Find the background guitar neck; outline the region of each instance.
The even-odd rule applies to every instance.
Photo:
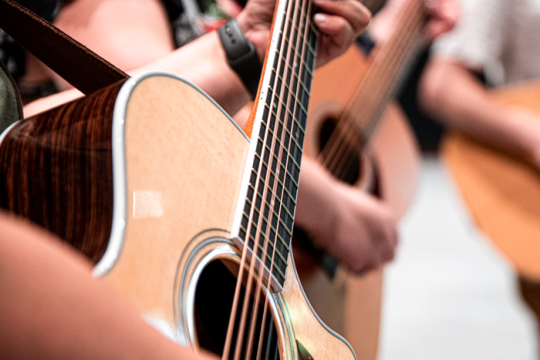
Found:
[[[368,142],[377,126],[385,108],[396,93],[407,69],[421,48],[422,42],[422,31],[426,21],[426,8],[423,0],[411,0],[400,16],[394,32],[389,41],[382,46],[376,48],[371,64],[362,80],[348,103],[343,116],[347,121],[355,123],[361,134],[364,145]]]

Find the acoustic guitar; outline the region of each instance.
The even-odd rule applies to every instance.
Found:
[[[442,155],[445,162],[449,167],[453,177],[476,223],[510,261],[521,276],[536,283],[540,282],[540,229],[539,225],[540,211],[540,173],[525,160],[477,142],[461,134],[454,133],[446,136],[442,145]],[[540,82],[512,85],[494,92],[499,101],[511,105],[521,106],[540,114]]]
[[[356,359],[350,345],[320,321],[308,303],[297,278],[290,247],[299,175],[318,32],[311,20],[314,8],[310,0],[283,1],[277,4],[266,63],[253,114],[247,128],[252,140],[209,98],[192,84],[165,73],[148,73],[120,82],[73,102],[14,124],[2,135],[0,145],[0,205],[54,232],[97,262],[94,272],[112,285],[136,305],[147,320],[176,342],[195,349],[204,348],[226,359]]]
[[[418,151],[413,135],[400,109],[395,105],[390,103],[422,43],[422,36],[427,14],[423,1],[411,0],[406,5],[396,25],[396,29],[386,44],[377,47],[366,57],[358,47],[351,47],[347,53],[326,66],[316,71],[314,81],[306,135],[306,155],[315,158],[337,178],[355,187],[360,191],[369,191],[380,197],[390,205],[397,216],[402,216],[414,197],[419,170]],[[293,240],[295,259],[301,282],[314,309],[329,326],[345,336],[353,347],[358,357],[364,359],[375,359],[377,354],[382,286],[382,271],[373,272],[361,277],[351,276],[326,254],[312,245],[311,240],[304,233],[302,238]]]

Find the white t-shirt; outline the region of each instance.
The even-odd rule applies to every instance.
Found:
[[[433,52],[438,58],[462,62],[471,69],[480,71],[484,70],[490,81],[498,85],[540,78],[540,0],[460,0],[462,16],[454,30],[446,35],[441,36],[434,45]]]

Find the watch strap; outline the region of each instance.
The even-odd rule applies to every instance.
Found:
[[[236,19],[231,19],[217,30],[222,45],[226,53],[228,64],[240,78],[247,89],[253,98],[256,96],[260,79],[262,68],[255,46],[246,39]]]

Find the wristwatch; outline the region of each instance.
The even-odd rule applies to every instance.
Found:
[[[246,39],[236,19],[231,19],[221,27],[218,30],[220,41],[225,51],[227,59],[229,65],[240,78],[247,89],[254,99],[256,95],[262,70],[263,69],[254,45]]]

